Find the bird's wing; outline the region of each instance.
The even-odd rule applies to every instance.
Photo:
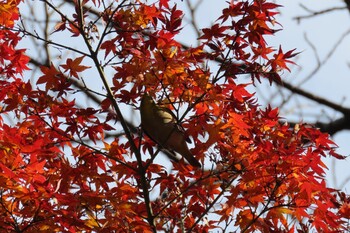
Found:
[[[164,123],[169,124],[167,123],[172,124],[176,124],[177,122],[177,120],[175,114],[169,109],[165,107],[158,107],[157,105],[157,110],[158,114],[163,120]]]
[[[173,112],[169,109],[165,107],[158,107],[160,112],[162,112],[161,116],[164,120],[164,123],[171,124],[173,124],[175,128],[175,130],[177,130],[185,135],[186,133],[183,127],[180,122],[178,122],[177,118]],[[186,136],[185,139],[188,143],[190,143],[192,142],[190,138]]]

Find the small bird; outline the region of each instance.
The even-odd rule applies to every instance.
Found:
[[[170,109],[163,107],[157,106],[151,97],[146,93],[142,97],[140,109],[141,117],[141,124],[142,128],[147,135],[154,141],[164,148],[168,150],[177,152],[181,155],[193,166],[197,167],[201,167],[201,164],[197,161],[189,150],[186,142],[186,138],[183,131],[179,125],[177,121],[176,117]]]

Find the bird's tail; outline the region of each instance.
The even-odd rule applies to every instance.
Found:
[[[199,167],[200,169],[201,165],[197,159],[193,156],[191,152],[187,149],[187,151],[182,151],[182,153],[180,153],[187,161],[190,164],[195,167]]]

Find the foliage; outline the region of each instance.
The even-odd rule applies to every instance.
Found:
[[[324,176],[326,167],[321,157],[330,156],[342,159],[334,150],[335,146],[326,134],[308,125],[301,123],[292,127],[282,121],[276,108],[261,109],[253,93],[248,91],[257,81],[281,81],[280,73],[287,69],[296,53],[268,46],[265,40],[266,36],[273,35],[278,31],[275,19],[279,5],[265,0],[243,1],[231,1],[213,26],[204,29],[199,41],[199,46],[188,48],[179,43],[175,37],[181,33],[183,13],[173,2],[162,0],[152,3],[141,1],[102,1],[98,0],[68,1],[41,1],[61,19],[52,29],[53,33],[67,39],[62,41],[48,39],[26,28],[19,19],[18,0],[7,0],[0,4],[1,81],[0,162],[0,228],[2,232],[114,232],[207,232],[214,230],[248,232],[305,232],[314,230],[322,232],[341,232],[348,228],[350,213],[350,199],[346,194],[327,187]],[[144,91],[174,111],[194,145],[191,151],[204,166],[202,169],[194,168],[183,160],[173,162],[171,171],[154,159],[162,150],[127,120],[127,115],[120,105],[137,106]],[[62,58],[57,66],[51,61],[40,67],[41,73],[34,82],[25,78],[29,57],[17,45],[20,40],[28,37],[70,53],[68,58]],[[83,106],[76,102],[77,92],[100,97],[98,106]],[[77,49],[69,45],[69,36],[80,39],[87,48]],[[107,133],[115,133],[115,128],[122,129],[123,134],[115,134],[111,140]],[[74,5],[74,12],[66,13],[63,9],[67,5]],[[103,88],[98,93],[92,89],[99,81]],[[217,63],[217,69],[205,65],[210,61]],[[4,116],[14,117],[15,123],[8,120]],[[91,76],[88,72],[95,72],[98,76]],[[86,79],[93,79],[90,87]]]

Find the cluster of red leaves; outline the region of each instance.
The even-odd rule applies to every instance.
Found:
[[[15,48],[21,38],[17,35],[19,34],[5,29],[11,29],[14,25],[15,20],[18,20],[19,16],[18,9],[17,5],[20,3],[20,0],[10,0],[0,4],[0,45],[0,76],[8,77],[12,77],[17,74],[22,72],[27,69],[28,69],[27,65],[29,58],[24,54],[26,50],[22,49],[17,49]]]
[[[207,232],[221,227],[230,231],[251,232],[294,232],[305,229],[331,232],[344,231],[350,214],[350,200],[345,194],[327,187],[324,178],[325,166],[320,158],[329,154],[339,158],[326,134],[304,124],[293,127],[281,123],[277,109],[260,109],[254,96],[246,90],[247,84],[237,84],[241,74],[249,74],[253,81],[263,78],[280,80],[279,71],[288,70],[287,65],[295,54],[293,50],[286,52],[268,47],[264,37],[275,33],[274,24],[277,5],[264,0],[246,1],[232,1],[212,28],[203,29],[199,47],[185,49],[173,38],[181,32],[182,11],[166,0],[162,0],[154,4],[122,4],[108,7],[98,14],[106,25],[95,52],[88,57],[92,59],[99,53],[104,53],[104,60],[95,66],[112,67],[114,71],[112,91],[119,103],[109,97],[102,101],[100,108],[80,107],[69,97],[75,90],[69,78],[79,79],[90,67],[82,64],[84,57],[69,58],[59,66],[41,67],[42,75],[37,79],[36,87],[15,77],[26,69],[27,57],[14,48],[20,38],[10,30],[18,16],[17,1],[8,1],[0,6],[0,13],[13,21],[2,21],[0,33],[1,51],[1,75],[6,78],[1,79],[0,99],[3,104],[2,114],[15,113],[17,123],[13,125],[0,120],[0,229],[4,231],[27,231],[74,232],[87,231],[110,232],[131,232],[178,231]],[[123,115],[113,115],[110,109],[121,103],[136,103],[145,90],[162,100],[179,115],[187,134],[194,140],[193,154],[204,164],[204,169],[194,169],[182,160],[173,163],[173,170],[169,173],[162,165],[152,162],[155,155],[154,143],[141,139],[136,133],[127,141],[116,138],[111,142],[104,139],[105,131],[111,131],[114,119],[122,121]],[[71,21],[61,13],[62,21],[56,25],[55,33],[68,30],[74,36],[83,36],[90,47],[90,32],[84,24],[92,14],[88,9],[101,6],[99,0],[84,1],[88,8],[76,5]],[[201,65],[207,61],[217,61],[220,65],[216,74]],[[158,198],[150,198],[150,190],[159,190]],[[103,142],[102,150],[92,143]],[[111,64],[112,59],[121,60],[116,64]]]

